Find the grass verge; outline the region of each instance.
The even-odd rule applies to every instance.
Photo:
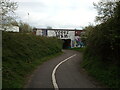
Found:
[[[82,48],[70,48],[70,50],[75,50],[80,52],[84,52],[85,48],[86,47]]]

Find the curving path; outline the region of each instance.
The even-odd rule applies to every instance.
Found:
[[[30,79],[27,85],[26,84],[26,88],[96,88],[96,87],[98,88],[99,86],[93,79],[88,76],[80,66],[80,62],[82,61],[82,54],[76,51],[70,50],[63,50],[64,54],[61,55],[44,63],[41,65],[39,67],[33,74],[34,75],[31,75]]]

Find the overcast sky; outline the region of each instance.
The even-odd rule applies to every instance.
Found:
[[[41,28],[46,28],[47,26],[51,26],[53,28],[65,28],[78,29],[85,26],[89,25],[89,23],[93,23],[94,25],[95,16],[97,15],[97,11],[94,9],[93,2],[97,2],[100,0],[10,0],[13,1],[18,2],[18,9],[16,11],[17,16],[19,17],[18,20],[22,20],[23,22],[27,22],[29,24],[34,27]],[[28,14],[29,12],[29,16]]]

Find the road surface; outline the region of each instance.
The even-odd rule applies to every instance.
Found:
[[[27,85],[24,87],[29,88],[97,88],[101,87],[89,76],[88,76],[80,66],[80,62],[82,61],[82,54],[79,52],[71,50],[63,50],[64,54],[61,55],[44,63],[38,67],[38,69],[31,75],[30,80],[29,80]]]

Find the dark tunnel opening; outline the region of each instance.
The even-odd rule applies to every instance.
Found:
[[[62,39],[63,41],[63,49],[66,49],[71,48],[71,39]]]

